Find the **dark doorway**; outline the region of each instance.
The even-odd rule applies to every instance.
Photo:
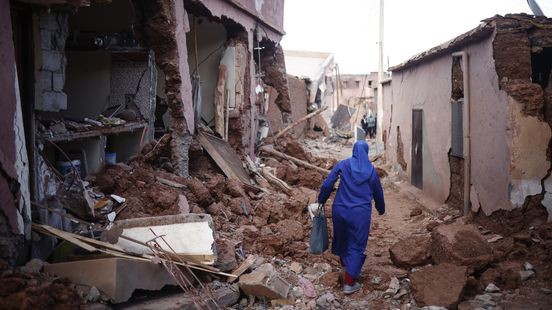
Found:
[[[412,131],[411,166],[411,183],[418,188],[423,189],[423,151],[422,153],[423,145],[423,110],[412,110]]]

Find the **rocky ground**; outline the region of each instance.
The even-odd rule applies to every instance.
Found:
[[[411,309],[443,309],[436,306],[454,309],[548,309],[552,306],[552,226],[546,223],[544,208],[532,204],[526,210],[496,215],[495,220],[479,215],[465,217],[447,206],[429,207],[423,198],[404,183],[377,156],[373,156],[384,187],[387,210],[384,216],[373,213],[371,234],[366,252],[367,257],[360,280],[363,286],[359,292],[346,297],[342,292],[340,281],[341,269],[337,258],[328,251],[322,255],[310,254],[308,248],[311,223],[306,207],[316,199],[318,189],[324,177],[323,173],[263,154],[260,169],[268,169],[291,187],[289,191],[261,182],[264,192],[247,191],[236,181],[227,179],[197,143],[191,147],[191,178],[182,178],[172,174],[168,155],[162,148],[154,158],[147,156],[154,146],[145,147],[143,155],[126,164],[111,166],[88,180],[98,192],[126,197],[129,205],[117,216],[123,218],[190,213],[209,213],[215,221],[218,257],[217,268],[231,273],[250,255],[258,258],[239,281],[229,304],[232,309]],[[25,303],[30,306],[43,301],[31,299],[32,293],[51,286],[54,291],[66,286],[65,295],[50,294],[48,302],[62,303],[73,309],[76,304],[103,301],[93,307],[111,307],[94,289],[72,285],[61,280],[45,278],[36,270],[34,276],[2,267],[0,306],[20,295],[30,299]],[[300,141],[282,140],[275,148],[324,169],[330,169],[336,161],[349,156],[352,147],[344,141],[315,139]],[[289,285],[289,292],[268,298],[248,296],[245,292],[258,274]],[[209,287],[219,287],[226,279],[209,275],[201,275]],[[331,241],[331,197],[326,208]],[[168,306],[177,304],[165,300],[162,304]]]

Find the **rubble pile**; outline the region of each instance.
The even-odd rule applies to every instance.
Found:
[[[83,301],[82,297],[75,288],[75,285],[62,278],[53,278],[41,273],[42,263],[37,260],[32,260],[24,266],[15,269],[8,266],[5,261],[0,260],[0,308],[5,309],[45,309],[49,308],[70,309],[77,309]]]
[[[537,308],[552,302],[551,278],[552,272],[549,262],[552,248],[551,235],[552,224],[538,218],[526,224],[526,217],[521,217],[516,221],[509,219],[512,226],[503,228],[499,231],[488,229],[494,225],[485,227],[474,222],[473,218],[459,216],[457,211],[444,207],[424,221],[430,221],[426,228],[427,232],[420,235],[413,235],[394,244],[389,250],[391,260],[396,266],[410,270],[404,278],[411,281],[409,289],[410,294],[409,307],[418,306],[438,306],[450,309],[473,309],[477,308],[492,309],[496,307],[513,308],[530,304]],[[511,227],[518,227],[517,232]],[[523,298],[523,302],[515,301]]]

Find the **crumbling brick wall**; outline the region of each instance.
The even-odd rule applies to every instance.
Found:
[[[187,176],[189,171],[188,152],[192,139],[191,135],[194,131],[194,117],[192,101],[192,92],[187,59],[186,38],[185,34],[189,29],[187,14],[183,5],[183,1],[173,0],[157,0],[153,1],[141,0],[132,0],[135,13],[134,29],[135,35],[144,45],[153,49],[156,55],[156,63],[163,70],[165,78],[165,92],[169,108],[171,137],[171,159],[175,167],[176,173],[183,176]]]
[[[552,47],[552,20],[544,17],[534,17],[523,15],[506,15],[505,17],[496,20],[496,35],[493,43],[494,59],[500,87],[520,105],[522,116],[535,117],[540,121],[546,122],[552,130],[552,98],[549,94],[551,87],[549,78],[548,85],[541,84],[535,79],[535,71],[543,68],[536,68],[534,61],[535,56]],[[550,139],[547,149],[548,166],[540,168],[547,172],[545,180],[549,178],[551,169],[550,162],[552,151],[552,139]],[[547,182],[541,181],[544,185],[539,195],[552,191],[552,188],[546,188]],[[552,76],[549,67],[546,76]],[[524,207],[529,200],[525,199]]]

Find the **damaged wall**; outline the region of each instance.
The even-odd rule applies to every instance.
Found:
[[[58,112],[67,108],[67,96],[63,90],[65,82],[65,70],[66,64],[65,45],[68,33],[68,24],[69,12],[61,10],[46,10],[42,9],[38,15],[38,19],[40,40],[40,46],[34,49],[41,48],[36,54],[35,60],[38,71],[35,93],[42,95],[36,97],[35,109],[43,111],[47,111]]]
[[[15,263],[21,251],[25,237],[30,237],[30,214],[29,173],[28,162],[22,118],[22,111],[15,63],[14,46],[12,38],[12,30],[9,0],[0,0],[0,91],[2,95],[0,101],[3,110],[1,114],[0,141],[2,145],[0,149],[0,257],[11,263]]]
[[[471,107],[470,121],[471,153],[471,182],[470,198],[473,212],[481,209],[486,216],[500,209],[508,210],[523,205],[528,196],[543,193],[542,181],[548,174],[550,163],[547,158],[547,154],[551,131],[543,116],[543,91],[537,83],[531,83],[531,46],[534,42],[527,27],[520,32],[519,25],[511,22],[512,18],[498,18],[494,33],[481,32],[473,35],[473,39],[458,46],[445,45],[431,50],[432,57],[414,59],[417,64],[408,64],[393,68],[393,81],[389,90],[385,88],[385,98],[392,94],[390,102],[386,101],[385,105],[391,114],[384,119],[384,128],[389,129],[385,155],[397,162],[397,143],[392,143],[400,127],[407,167],[411,166],[410,152],[411,130],[411,109],[424,108],[424,132],[423,165],[424,191],[439,203],[443,203],[449,194],[451,176],[448,155],[451,145],[451,108],[450,103],[453,93],[451,79],[452,53],[461,50],[468,54],[469,85],[469,96]],[[552,47],[552,39],[547,41]],[[408,178],[411,171],[407,170]]]
[[[152,48],[155,52],[157,65],[163,70],[165,78],[165,91],[169,108],[171,135],[171,155],[177,175],[187,176],[189,171],[188,152],[191,141],[191,135],[194,131],[195,126],[192,99],[192,90],[187,59],[186,34],[190,29],[187,15],[182,1],[175,0],[167,1],[155,0],[157,1],[133,0],[134,11],[136,15],[133,28],[136,36],[142,43],[142,45]]]

